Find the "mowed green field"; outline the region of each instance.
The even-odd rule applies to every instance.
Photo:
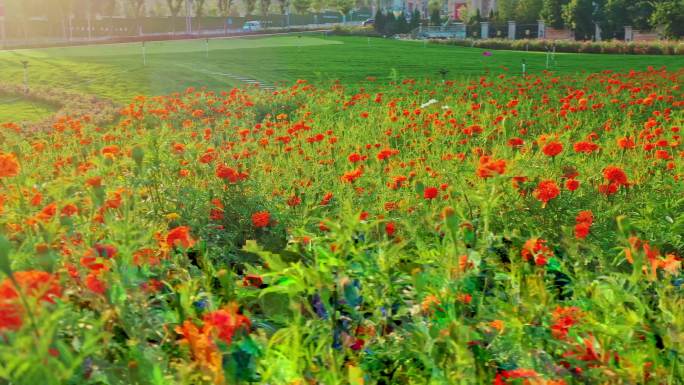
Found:
[[[37,121],[50,116],[56,111],[55,107],[44,103],[28,100],[24,100],[21,96],[11,95],[0,95],[0,122],[15,121],[15,122],[20,121],[24,122],[29,121]]]
[[[123,102],[138,94],[156,95],[182,90],[190,86],[216,89],[242,84],[236,77],[249,78],[269,83],[292,82],[300,78],[319,83],[340,79],[345,84],[363,83],[369,75],[382,80],[410,78],[441,78],[440,69],[445,68],[449,71],[447,77],[472,77],[505,71],[520,72],[523,59],[527,64],[527,71],[533,73],[546,69],[547,54],[535,52],[493,51],[492,57],[482,55],[484,50],[377,38],[326,36],[317,33],[313,34],[227,39],[211,39],[208,44],[203,40],[148,42],[145,46],[147,64],[143,66],[143,49],[140,43],[6,51],[0,52],[0,81],[21,83],[23,74],[21,60],[28,60],[30,64],[30,83],[76,90]],[[559,73],[595,72],[608,69],[619,71],[644,68],[650,65],[673,69],[684,65],[682,57],[671,56],[566,54],[558,53],[550,64],[550,69]]]

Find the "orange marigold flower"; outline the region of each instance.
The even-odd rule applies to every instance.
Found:
[[[192,247],[196,242],[190,235],[189,228],[186,226],[179,226],[169,231],[166,237],[166,244],[170,247],[180,246],[187,249]]]
[[[19,164],[16,157],[13,153],[0,153],[0,178],[14,177],[19,174],[20,168]]]
[[[31,270],[32,271],[21,271],[13,273],[12,278],[5,278],[0,284],[0,330],[18,330],[23,325],[23,316],[25,309],[20,298],[20,293],[28,297],[34,298],[42,302],[54,303],[54,298],[59,298],[62,294],[62,290],[57,277],[47,272]]]

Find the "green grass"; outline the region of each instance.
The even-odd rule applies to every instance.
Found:
[[[51,85],[97,95],[124,103],[137,94],[163,94],[184,89],[189,86],[217,89],[241,83],[226,74],[244,76],[268,82],[291,82],[302,77],[318,83],[337,79],[347,84],[362,83],[367,76],[374,76],[381,80],[409,78],[440,78],[438,72],[442,67],[449,70],[448,77],[479,76],[488,71],[492,73],[503,72],[502,66],[508,67],[511,72],[520,72],[522,60],[526,60],[528,73],[545,70],[547,54],[536,52],[495,51],[491,57],[484,57],[479,49],[360,37],[326,37],[317,33],[299,37],[295,35],[270,37],[210,40],[208,58],[204,40],[152,42],[146,44],[147,65],[143,66],[141,43],[7,51],[0,52],[0,81],[20,82],[22,78],[21,59],[30,61],[30,80],[32,84]],[[550,69],[560,73],[592,72],[608,69],[619,71],[644,68],[649,65],[673,68],[682,66],[681,56],[640,56],[585,54],[556,54]]]
[[[0,95],[0,122],[6,122],[10,121],[14,122],[37,121],[48,117],[54,113],[57,110],[51,105],[30,100],[24,100],[21,96],[11,95]]]

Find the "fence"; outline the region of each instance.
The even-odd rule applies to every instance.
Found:
[[[34,18],[26,20],[19,20],[11,18],[6,18],[5,25],[5,37],[9,40],[19,40],[28,41],[32,39],[48,38],[65,39],[98,39],[110,37],[124,37],[151,34],[164,34],[186,32],[186,17],[152,17],[138,18],[103,17],[96,19],[51,20],[43,18]],[[363,21],[371,17],[371,9],[361,9],[352,11],[344,17],[338,12],[326,12],[307,14],[293,14],[289,15],[273,14],[262,16],[255,15],[244,17],[192,17],[192,32],[205,31],[234,30],[241,29],[246,21],[260,21],[263,27],[278,27],[327,24]]]

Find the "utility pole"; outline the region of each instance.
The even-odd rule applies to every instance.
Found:
[[[186,16],[186,32],[188,35],[192,33],[192,25],[191,4],[191,0],[185,0]]]

